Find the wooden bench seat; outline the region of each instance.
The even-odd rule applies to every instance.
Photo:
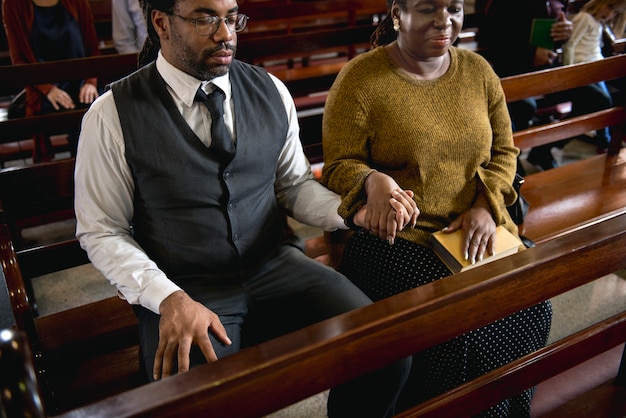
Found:
[[[626,213],[626,147],[616,155],[600,155],[592,157],[551,170],[537,173],[527,176],[522,187],[522,194],[529,201],[530,209],[526,219],[519,232],[536,242],[541,243],[589,224]]]
[[[521,150],[580,136],[585,133],[610,126],[612,137],[608,153],[584,159],[554,169],[527,175],[520,192],[529,202],[530,208],[524,224],[520,226],[520,233],[537,243],[541,243],[563,234],[569,233],[587,225],[616,216],[626,211],[626,149],[621,149],[625,138],[626,110],[621,103],[616,103],[612,108],[575,117],[565,119],[515,132],[514,137],[515,143]],[[618,55],[603,60],[503,78],[502,84],[508,103],[529,97],[534,97],[587,85],[601,81],[608,81],[626,77],[626,55]]]

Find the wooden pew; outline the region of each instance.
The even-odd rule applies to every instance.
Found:
[[[53,82],[62,79],[71,78],[98,77],[101,87],[114,80],[130,73],[137,68],[137,54],[126,54],[124,55],[107,55],[77,59],[32,64],[10,65],[0,67],[0,79],[4,80],[0,88],[0,96],[12,95],[19,91],[26,85]],[[51,136],[55,152],[65,152],[70,149],[65,135],[72,128],[78,129],[86,109],[77,109],[68,111],[24,118],[19,118],[0,121],[0,164],[3,168],[6,161],[31,157],[33,148],[33,142],[32,138],[35,133],[43,133]]]
[[[33,246],[23,238],[22,233],[23,229],[74,219],[74,175],[75,159],[67,159],[21,167],[15,167],[0,170],[0,208],[2,216],[8,227],[13,240],[14,246],[18,251]],[[42,274],[24,274],[25,285],[34,313],[38,312],[36,299],[30,279]],[[43,263],[36,259],[24,264],[32,270],[38,266],[45,271],[51,262],[55,262],[56,253]],[[58,262],[62,262],[66,254],[59,254]],[[74,232],[68,231],[67,236]]]
[[[41,399],[40,391],[35,373],[32,356],[26,335],[22,332],[9,329],[0,329],[0,410],[5,418],[20,417],[40,418],[45,416]]]
[[[21,167],[7,168],[0,170],[0,205],[12,235],[14,244],[17,249],[22,249],[28,245],[22,237],[22,229],[37,226],[74,218],[74,171],[75,161],[72,157],[67,159]]]
[[[356,26],[271,36],[262,38],[249,36],[240,38],[237,58],[249,62],[260,64],[277,59],[289,59],[309,57],[317,53],[330,50],[345,49],[348,53],[330,61],[315,66],[309,61],[309,66],[302,68],[268,68],[272,73],[285,82],[296,101],[297,106],[302,109],[323,107],[325,96],[316,96],[311,94],[327,91],[343,66],[353,55],[367,49],[374,26]],[[135,71],[137,64],[137,54],[125,54],[123,55],[108,55],[72,60],[0,67],[0,78],[5,81],[0,89],[0,95],[15,93],[25,85],[52,81],[65,77],[80,78],[90,76],[98,76],[102,85]],[[32,140],[28,139],[35,132],[41,132],[52,135],[61,135],[67,132],[67,126],[78,126],[85,109],[27,118],[9,120],[0,122],[0,150],[4,151],[5,158],[17,158],[26,156],[32,152]],[[68,145],[64,138],[60,138],[56,149],[60,151],[67,149]]]
[[[6,224],[2,223],[0,227],[0,256],[4,279],[6,283],[17,329],[24,332],[28,337],[43,398],[49,413],[56,413],[86,404],[143,384],[147,382],[147,376],[140,360],[140,354],[136,318],[129,304],[117,297],[113,297],[49,315],[35,317],[31,300],[24,281],[42,275],[90,263],[87,257],[75,239],[22,250],[16,252],[12,244],[11,235]]]
[[[209,411],[213,417],[251,417],[264,415],[397,359],[440,343],[460,334],[589,282],[626,266],[626,215],[621,215],[494,262],[403,293],[248,349],[212,364],[198,367],[184,374],[171,377],[59,415],[59,417],[128,417],[151,416],[167,417],[192,416]],[[626,340],[626,310],[618,315],[573,335],[419,406],[401,416],[464,416],[478,411],[621,343]],[[593,415],[598,416],[622,416],[626,411],[624,377],[616,368],[615,374],[620,379],[606,384],[590,405],[597,413],[605,404],[616,408],[615,415]]]
[[[514,133],[515,144],[523,150],[533,147],[575,137],[607,126],[611,127],[612,139],[607,155],[599,155],[546,171],[528,175],[521,191],[530,204],[530,210],[519,232],[538,243],[543,242],[585,226],[626,212],[626,150],[621,147],[625,137],[626,109],[622,103],[616,103],[612,108],[531,128]],[[502,85],[508,102],[578,87],[604,80],[608,81],[626,77],[626,55],[618,55],[599,61],[534,72],[502,79]]]
[[[17,327],[28,335],[35,358],[35,363],[48,411],[59,412],[80,406],[146,383],[146,375],[140,358],[136,318],[129,304],[116,296],[45,316],[38,316],[32,280],[37,277],[89,263],[89,259],[75,238],[36,246],[25,246],[18,238],[22,227],[74,217],[74,158],[0,171],[0,191],[3,207],[0,229],[0,261]],[[318,240],[306,241],[308,256],[328,264],[325,246],[317,247]]]

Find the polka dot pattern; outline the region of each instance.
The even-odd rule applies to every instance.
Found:
[[[462,335],[440,345],[414,355],[411,374],[399,401],[398,412],[451,389],[542,347],[547,343],[551,323],[552,313],[551,303],[547,301]],[[341,271],[375,301],[438,280],[452,274],[431,249],[400,239],[393,245],[366,232],[354,233],[346,246]],[[530,413],[530,402],[535,389],[530,389],[517,396],[506,400],[479,415],[483,417],[528,417]]]

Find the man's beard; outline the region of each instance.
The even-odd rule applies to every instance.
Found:
[[[222,76],[228,73],[230,65],[221,65],[210,67],[206,65],[204,59],[197,59],[197,54],[191,49],[187,45],[182,39],[177,36],[173,36],[172,41],[178,48],[177,54],[179,61],[183,66],[182,70],[200,80],[210,80],[216,77]],[[217,52],[225,50],[229,50],[233,52],[233,60],[236,52],[236,45],[223,42],[214,48],[203,52],[203,58],[207,58]]]

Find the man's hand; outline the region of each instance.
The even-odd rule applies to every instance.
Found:
[[[232,344],[224,328],[216,314],[201,304],[195,301],[182,291],[176,291],[167,297],[160,305],[159,343],[157,348],[154,365],[153,374],[155,381],[172,374],[173,359],[176,355],[178,366],[178,373],[189,370],[190,360],[190,352],[192,344],[197,344],[208,362],[216,361],[217,357],[210,341],[208,333],[210,332],[221,342],[227,345]]]
[[[549,49],[543,48],[538,46],[535,50],[535,54],[533,62],[533,67],[542,67],[552,65],[558,56],[555,52]]]

